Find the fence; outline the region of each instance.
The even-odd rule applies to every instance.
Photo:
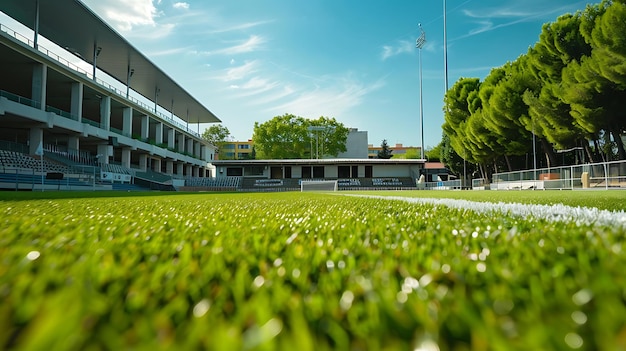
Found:
[[[502,173],[497,173],[493,175],[493,180],[489,187],[493,190],[555,189],[626,189],[626,161],[611,162],[577,165]]]
[[[461,180],[452,180],[448,181],[443,181],[431,182],[417,183],[417,189],[422,190],[452,190],[463,189],[462,185]]]
[[[35,169],[7,167],[0,165],[0,189],[7,190],[84,190],[99,189],[103,186],[95,182],[96,176],[95,167],[91,166],[81,166],[72,167],[69,173],[51,173],[46,171],[42,172]],[[105,189],[110,190],[110,185]]]

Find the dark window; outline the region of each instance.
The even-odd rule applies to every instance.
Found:
[[[244,168],[245,172],[244,172],[246,176],[262,176],[264,173],[264,166],[248,166]]]
[[[372,178],[373,176],[373,168],[370,164],[370,166],[365,166],[365,178]]]
[[[313,168],[313,178],[323,178],[325,177],[324,168],[323,166],[316,166],[314,167]]]
[[[311,167],[309,166],[303,166],[302,169],[302,178],[304,179],[308,179],[312,178],[311,169]]]
[[[350,178],[350,166],[338,166],[338,178]]]
[[[241,168],[233,168],[229,167],[228,169],[227,167],[227,176],[242,176],[243,174],[243,169]]]

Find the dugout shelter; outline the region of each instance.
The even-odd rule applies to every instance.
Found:
[[[215,160],[211,163],[215,168],[216,179],[240,178],[239,187],[243,190],[250,190],[277,189],[284,188],[296,190],[301,188],[301,181],[320,180],[337,180],[339,190],[345,190],[365,188],[394,189],[416,189],[416,183],[424,169],[425,160],[417,159],[356,159],[337,158],[333,159],[302,159],[280,160]]]

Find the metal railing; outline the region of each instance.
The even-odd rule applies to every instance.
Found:
[[[626,189],[626,161],[608,162],[567,166],[546,168],[513,172],[497,173],[493,175],[493,180],[490,185],[491,190],[514,190],[539,189]]]
[[[156,106],[152,106],[140,101],[136,98],[126,95],[126,91],[119,89],[107,82],[96,77],[95,82],[120,97],[129,101],[154,115],[162,120],[166,121],[195,137],[202,138],[198,132],[194,131],[187,126],[174,120],[173,116],[168,116],[158,110]],[[87,70],[82,68],[61,56],[53,51],[46,48],[38,43],[36,49],[50,58],[78,73],[88,78],[93,80],[93,73]],[[34,41],[21,34],[1,23],[0,24],[0,31],[8,34],[8,35],[32,48],[36,48]],[[77,117],[65,112],[67,118],[78,120]],[[39,106],[35,106],[29,103],[27,105],[39,108],[40,104],[40,103],[32,101],[30,103],[39,104]],[[57,111],[48,111],[52,113]],[[52,108],[48,106],[47,108]]]
[[[39,109],[41,107],[41,103],[18,95],[7,92],[3,90],[0,90],[0,96],[3,97],[7,98],[9,100],[20,104],[25,105]]]
[[[462,189],[462,184],[461,180],[451,180],[449,181],[442,181],[432,182],[418,183],[417,185],[418,189],[429,190],[453,190]]]

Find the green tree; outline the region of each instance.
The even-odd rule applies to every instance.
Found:
[[[380,159],[390,159],[392,156],[392,151],[389,147],[386,139],[384,139],[381,144],[381,150],[378,151],[377,158]]]
[[[442,142],[440,142],[437,146],[430,148],[426,148],[425,153],[426,159],[430,162],[441,162]]]
[[[224,144],[227,140],[230,135],[230,132],[228,128],[220,124],[213,124],[203,132],[202,137],[205,140],[217,147],[217,152],[219,153]]]
[[[248,157],[248,159],[254,160],[255,158],[256,160],[256,149],[254,145],[253,144],[251,152]]]
[[[450,138],[444,131],[442,135],[442,140],[439,145],[440,145],[440,161],[454,174],[460,178],[463,178],[464,171],[470,174],[476,171],[476,167],[473,163],[464,162],[463,158],[458,154],[451,145]]]
[[[581,127],[571,115],[571,106],[563,98],[564,91],[562,79],[563,71],[571,62],[576,61],[591,53],[591,46],[586,43],[580,31],[581,21],[585,17],[578,13],[574,15],[568,14],[559,17],[555,22],[544,24],[538,41],[526,54],[526,70],[535,81],[535,87],[524,92],[523,99],[528,106],[528,115],[522,117],[521,122],[525,125],[526,129],[534,133],[541,143],[549,165],[556,163],[556,158],[552,149],[552,145],[558,149],[565,149],[580,144],[585,145],[584,140],[588,140],[592,135]]]
[[[528,113],[528,107],[523,100],[523,93],[530,88],[530,81],[521,66],[525,60],[525,56],[520,56],[516,61],[505,64],[503,67],[492,70],[481,86],[479,95],[481,96],[485,126],[495,138],[495,143],[492,147],[498,157],[503,155],[509,172],[515,169],[509,157],[527,154],[532,147],[532,134],[524,126],[521,121]]]
[[[623,107],[623,102],[626,98],[626,41],[622,32],[626,29],[626,4],[622,1],[604,1],[598,6],[588,7],[582,20],[581,33],[592,48],[591,55],[583,57],[579,62],[573,61],[563,70],[564,99],[569,102],[572,107],[572,116],[586,131],[596,136],[596,141],[602,136],[613,142],[617,149],[619,159],[626,159],[626,150],[620,135],[626,131],[626,114]]]
[[[413,149],[408,149],[402,154],[398,154],[392,155],[393,160],[394,159],[420,159],[420,152],[418,148],[411,148]]]
[[[326,156],[336,156],[341,152],[345,152],[348,130],[342,123],[337,122],[334,118],[322,117],[312,120],[290,114],[281,115],[263,123],[255,122],[253,138],[257,159],[290,159],[309,158],[313,155]]]

